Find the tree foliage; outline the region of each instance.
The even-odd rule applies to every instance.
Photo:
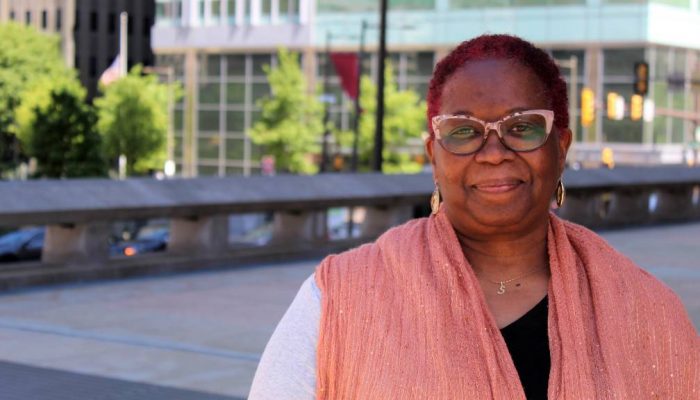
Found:
[[[388,63],[385,72],[384,144],[383,155],[383,173],[416,173],[422,169],[422,165],[412,159],[410,154],[399,150],[400,146],[405,146],[410,138],[420,138],[425,129],[426,102],[420,100],[419,94],[412,90],[399,90],[393,75],[392,65]],[[373,156],[376,121],[376,108],[377,85],[367,76],[362,76],[361,85],[360,106],[363,111],[360,118],[359,129],[358,154],[359,165],[367,169]],[[354,133],[346,131],[337,131],[336,136],[343,147],[351,148]]]
[[[159,83],[155,75],[142,75],[142,66],[135,66],[128,75],[101,89],[104,93],[94,101],[98,116],[97,129],[102,136],[104,152],[108,160],[115,161],[123,154],[127,160],[127,174],[144,174],[151,170],[162,168],[165,161],[168,124],[168,114],[169,96],[173,96],[173,102],[182,95],[180,86],[170,87],[166,84]]]
[[[56,35],[48,34],[40,32],[34,28],[15,23],[0,24],[0,81],[0,153],[3,157],[0,161],[0,170],[9,166],[8,162],[17,157],[14,150],[8,147],[14,140],[15,128],[15,110],[20,105],[22,97],[26,89],[32,86],[38,80],[45,78],[55,78],[73,73],[64,64],[60,51],[60,38]]]
[[[26,153],[37,160],[37,176],[52,178],[81,177],[97,177],[106,175],[106,166],[100,150],[100,138],[95,129],[95,116],[93,110],[85,102],[85,91],[75,77],[63,77],[55,80],[39,79],[32,88],[25,90],[21,104],[16,110],[16,124],[17,134],[24,145]]]
[[[311,155],[319,152],[319,141],[323,127],[322,119],[323,111],[321,103],[312,95],[308,93],[308,88],[299,64],[297,55],[281,48],[278,53],[278,65],[273,68],[265,66],[265,70],[273,95],[264,98],[258,103],[262,109],[262,117],[254,126],[250,133],[253,142],[264,147],[266,153],[274,156],[277,169],[286,172],[310,174],[318,171]]]

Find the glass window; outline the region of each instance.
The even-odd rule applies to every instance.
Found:
[[[669,117],[671,120],[671,143],[684,143],[685,139],[684,128],[684,120],[681,118],[673,117]]]
[[[98,29],[98,15],[96,11],[92,11],[90,14],[90,28],[91,32],[96,32]]]
[[[183,138],[180,136],[176,135],[175,137],[174,135],[174,140],[173,144],[174,146],[173,151],[173,155],[175,159],[179,159],[182,158],[183,151],[182,150],[183,142]]]
[[[200,76],[219,78],[221,70],[221,55],[206,55],[200,57],[200,64],[199,68],[200,72]]]
[[[609,142],[632,143],[642,143],[643,130],[642,125],[642,120],[634,121],[629,118],[628,114],[630,98],[633,93],[633,87],[629,84],[604,84],[604,96],[613,91],[625,99],[626,115],[622,120],[610,120],[604,112],[602,124],[603,126],[604,141]]]
[[[255,111],[251,113],[251,122],[253,125],[258,121],[260,120],[262,115],[261,111]]]
[[[668,5],[686,8],[690,8],[690,0],[652,0],[653,3],[665,4]]]
[[[552,50],[551,54],[554,59],[559,61],[569,61],[571,56],[577,57],[577,65],[578,75],[582,78],[584,74],[584,70],[585,60],[584,61],[585,53],[583,50]],[[566,77],[568,77],[570,73],[568,68],[560,67],[562,74]],[[632,74],[632,70],[630,70],[629,74]]]
[[[59,7],[56,11],[56,30],[59,31],[62,29],[62,9],[60,8]]]
[[[211,12],[212,18],[218,21],[220,19],[221,15],[221,0],[212,0],[211,3]]]
[[[272,0],[260,0],[260,21],[263,23],[270,23],[272,12]]]
[[[214,104],[218,105],[220,102],[220,85],[217,81],[213,83],[203,83],[199,85],[199,104]]]
[[[230,24],[235,22],[236,8],[236,0],[227,0],[227,11]]]
[[[226,111],[226,132],[242,132],[245,130],[244,123],[244,111]]]
[[[281,20],[286,21],[293,20],[297,18],[299,14],[299,0],[279,0],[279,15]]]
[[[182,131],[183,130],[184,122],[184,113],[182,109],[175,109],[173,113],[173,129],[178,132]]]
[[[351,1],[343,0],[326,0],[318,2],[318,12],[370,12],[379,10],[379,2],[376,0],[355,0]],[[435,9],[435,0],[388,0],[388,8],[392,10],[431,9]]]
[[[245,55],[227,55],[227,75],[230,77],[244,77],[246,72],[245,63]]]
[[[429,9],[435,9],[435,0],[388,0],[388,6],[393,10],[406,10]]]
[[[685,74],[686,64],[686,57],[687,51],[684,49],[675,49],[674,53],[673,62],[673,73],[678,74],[682,76]]]
[[[253,102],[255,102],[260,99],[271,94],[270,87],[268,83],[253,83],[252,86],[252,98]]]
[[[197,168],[197,172],[199,176],[217,176],[219,171],[218,167],[214,166],[198,165]]]
[[[258,77],[265,77],[266,75],[263,69],[264,65],[269,65],[271,62],[271,58],[269,54],[257,54],[252,56],[253,70],[253,76]]]
[[[117,19],[118,18],[115,13],[109,13],[108,16],[108,33],[113,35],[116,31],[116,27]]]
[[[200,159],[218,159],[219,155],[219,141],[220,141],[218,136],[211,136],[213,137],[201,138],[198,139],[198,155]]]
[[[25,23],[30,26],[32,18],[31,15],[31,11],[26,11],[25,16]]]
[[[41,25],[43,29],[46,29],[48,26],[48,14],[46,10],[43,10],[41,14],[42,15],[41,20]]]
[[[168,16],[166,12],[166,6],[168,6],[164,3],[160,1],[156,3],[156,18],[159,20],[163,19],[168,18]]]
[[[226,167],[226,175],[243,175],[244,173],[244,169],[241,167]]]
[[[240,139],[226,139],[226,156],[227,160],[240,160],[244,159],[244,148],[245,144],[244,140]]]
[[[218,132],[220,125],[219,122],[219,111],[200,110],[198,114],[198,128],[201,133],[201,131]]]
[[[233,82],[227,84],[226,97],[226,103],[229,104],[241,104],[241,105],[245,103],[245,84],[241,82]]]
[[[426,100],[428,88],[430,83],[426,82],[410,82],[407,84],[407,88],[414,91],[419,95],[422,100]]]
[[[450,0],[450,8],[456,9],[467,8],[499,7],[518,6],[552,6],[578,4],[585,4],[587,0]],[[632,1],[638,1],[640,0],[630,0]],[[622,0],[625,1],[631,1],[629,0]]]
[[[615,76],[628,76],[632,77],[634,73],[634,63],[645,61],[644,50],[640,48],[636,49],[608,49],[604,50],[604,72],[606,77]]]

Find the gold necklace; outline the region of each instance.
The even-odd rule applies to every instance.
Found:
[[[531,275],[542,270],[544,268],[540,267],[518,276],[507,280],[496,281],[492,281],[486,277],[484,277],[488,282],[499,285],[499,288],[496,293],[500,296],[506,292],[506,284],[511,282]]]

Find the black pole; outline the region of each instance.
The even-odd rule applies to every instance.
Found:
[[[357,79],[356,86],[357,84],[356,96],[354,104],[355,113],[354,128],[354,133],[351,163],[351,171],[356,173],[358,166],[358,157],[359,135],[359,123],[362,111],[360,103],[361,87],[361,80],[363,69],[364,50],[365,40],[365,32],[367,28],[367,22],[363,20],[361,25],[360,44],[358,57],[357,74]]]
[[[325,49],[326,63],[324,67],[323,90],[324,114],[323,123],[322,153],[319,170],[321,173],[326,172],[326,167],[328,163],[328,139],[330,135],[330,131],[328,127],[330,115],[329,114],[330,102],[328,96],[328,89],[330,73],[330,45],[331,35],[330,31],[326,31],[326,44]]]
[[[380,19],[380,37],[378,61],[379,65],[378,72],[377,99],[376,127],[374,149],[374,159],[373,170],[381,173],[383,160],[383,128],[384,106],[384,91],[385,81],[384,76],[385,70],[386,42],[386,28],[387,6],[387,0],[381,0]]]

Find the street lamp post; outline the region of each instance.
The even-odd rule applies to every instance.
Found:
[[[383,154],[383,128],[384,106],[385,68],[386,46],[386,28],[387,6],[387,0],[381,0],[380,15],[380,29],[379,56],[378,82],[377,93],[377,108],[375,130],[374,153],[373,170],[377,172],[382,172]]]
[[[354,104],[355,113],[354,128],[354,133],[351,163],[351,171],[356,173],[358,166],[358,157],[359,135],[359,123],[362,111],[360,103],[361,87],[361,78],[363,69],[363,65],[365,40],[365,34],[369,24],[363,19],[361,26],[360,43],[357,68],[357,81],[356,83],[357,87],[356,96]]]

